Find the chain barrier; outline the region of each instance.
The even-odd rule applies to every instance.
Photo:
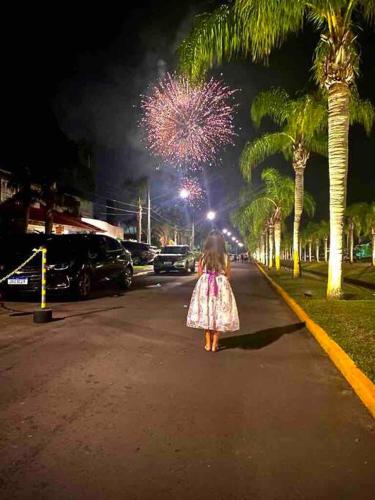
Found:
[[[33,250],[33,254],[30,256],[22,263],[15,269],[8,274],[2,278],[0,278],[0,284],[2,283],[15,274],[19,271],[29,262],[38,254],[41,252],[43,252],[43,247],[36,249]]]

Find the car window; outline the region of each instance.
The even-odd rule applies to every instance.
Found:
[[[109,252],[117,251],[121,250],[121,247],[118,241],[113,238],[105,237],[106,243],[106,247]]]
[[[102,257],[105,255],[106,251],[106,246],[105,242],[104,237],[100,236],[96,237],[95,237],[90,240],[89,250],[89,254],[91,258],[96,255],[100,256],[98,257]]]

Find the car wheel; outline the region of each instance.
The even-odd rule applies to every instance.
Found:
[[[131,287],[133,279],[133,273],[131,268],[129,267],[127,267],[121,276],[120,287],[122,289],[128,289]]]
[[[155,270],[154,268],[154,273],[158,275],[162,272],[159,270]]]
[[[76,294],[79,299],[83,300],[89,298],[91,291],[91,277],[88,271],[84,270],[80,273],[80,275],[77,282],[76,290]]]
[[[195,261],[194,261],[190,269],[191,271],[191,273],[195,273]]]

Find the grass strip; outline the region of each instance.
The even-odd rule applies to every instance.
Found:
[[[295,280],[289,271],[282,271],[278,273],[274,271],[267,271],[270,276],[307,312],[309,316],[331,336],[353,360],[356,365],[375,383],[375,296],[374,292],[354,285],[344,284],[345,299],[338,301],[330,301],[325,298],[326,288],[326,280],[320,277],[304,276]]]

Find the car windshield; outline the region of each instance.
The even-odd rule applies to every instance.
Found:
[[[165,246],[164,248],[163,246],[161,253],[168,254],[185,254],[188,252],[188,248],[184,246]]]
[[[83,254],[87,254],[88,244],[87,239],[73,236],[66,236],[55,236],[47,239],[47,260],[53,261],[58,260],[58,261],[69,260],[74,257],[78,255],[82,256]]]

